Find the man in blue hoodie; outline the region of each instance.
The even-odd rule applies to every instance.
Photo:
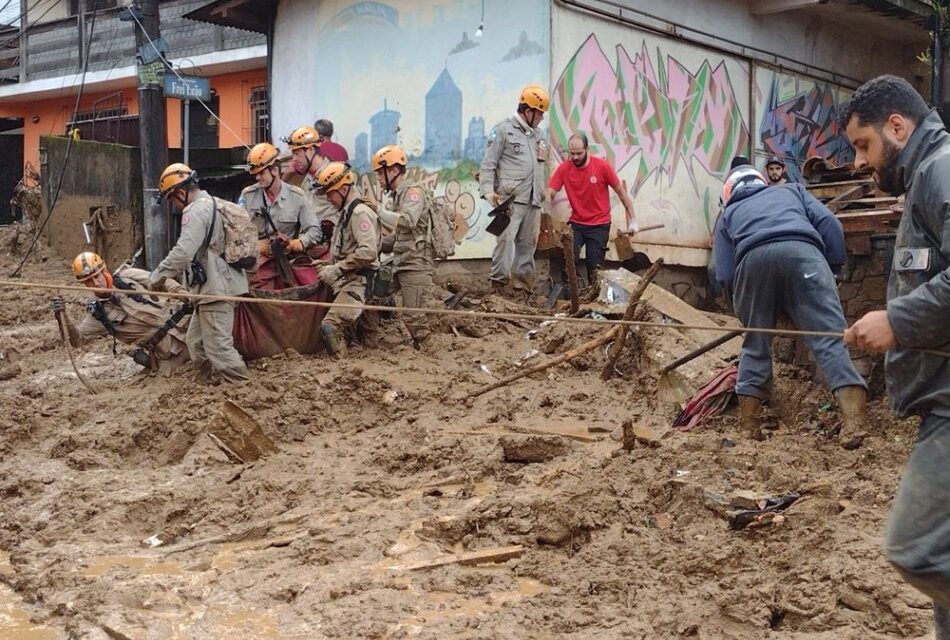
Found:
[[[784,312],[799,330],[843,332],[847,326],[837,293],[834,273],[845,263],[846,252],[842,225],[831,212],[800,185],[793,183],[767,188],[765,179],[753,166],[745,165],[732,169],[723,186],[724,211],[716,226],[714,236],[714,257],[716,277],[732,295],[735,309],[744,326],[752,328],[774,328],[779,313]],[[842,446],[849,449],[858,448],[866,434],[866,383],[853,366],[843,339],[828,337],[807,337],[805,341],[815,358],[842,411],[843,423],[839,437]],[[772,379],[771,334],[747,333],[741,349],[736,393],[739,397],[741,432],[755,439],[763,438],[759,421],[762,402],[768,398]]]

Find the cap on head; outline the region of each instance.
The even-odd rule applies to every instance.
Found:
[[[247,159],[249,166],[248,172],[253,175],[260,173],[265,169],[273,165],[278,161],[279,153],[275,146],[267,142],[263,142],[254,146],[248,154]]]
[[[287,141],[291,150],[311,148],[312,147],[319,147],[321,143],[321,139],[319,134],[313,127],[305,125],[297,128],[292,132]]]
[[[524,87],[521,92],[519,99],[519,104],[524,104],[531,108],[544,112],[548,111],[550,104],[550,99],[549,95],[544,88],[539,85],[532,84]]]
[[[395,145],[388,145],[379,149],[373,156],[371,165],[374,172],[383,167],[388,167],[400,165],[405,167],[408,162],[405,152],[399,147]]]
[[[355,184],[355,178],[348,164],[341,162],[332,162],[319,172],[316,177],[319,191],[324,194],[341,189],[343,186]]]
[[[768,160],[765,167],[776,165],[784,167],[785,163],[777,156],[773,155]]]
[[[91,252],[83,252],[76,256],[72,264],[72,269],[75,276],[78,281],[83,282],[101,273],[105,268],[105,262],[98,254]]]
[[[196,183],[196,173],[187,165],[183,163],[173,163],[167,167],[161,174],[159,182],[159,190],[162,197],[166,196],[172,190]]]
[[[740,165],[732,170],[724,182],[722,194],[722,201],[724,205],[728,204],[731,198],[740,188],[744,186],[758,183],[765,186],[766,182],[762,174],[750,165]]]

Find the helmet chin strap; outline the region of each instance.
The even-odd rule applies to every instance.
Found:
[[[383,166],[384,172],[383,172],[386,191],[392,192],[394,190],[392,185],[392,181],[390,177],[389,170],[389,166]]]
[[[305,155],[308,159],[304,174],[309,174],[312,167],[317,154],[315,153],[311,156],[307,155],[313,148],[311,147],[305,150]]]
[[[346,185],[346,193],[344,194],[341,189],[341,205],[337,208],[341,211],[345,209],[346,205],[346,201],[347,201],[353,185]]]
[[[266,169],[271,178],[270,182],[263,188],[269,193],[275,182],[276,182],[277,178],[273,171],[276,168],[272,165]]]

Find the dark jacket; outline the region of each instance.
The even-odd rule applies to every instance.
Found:
[[[820,203],[798,183],[767,188],[763,186],[756,192],[743,198],[732,198],[716,225],[713,247],[715,278],[731,292],[738,265],[750,250],[765,244],[786,241],[801,241],[813,244],[820,249],[833,270],[838,270],[847,258],[842,225],[827,207]]]
[[[894,257],[888,287],[887,315],[899,346],[945,350],[950,349],[950,137],[936,112],[932,112],[917,127],[898,159],[900,183],[906,193],[904,210],[897,234]],[[901,416],[935,414],[950,418],[950,359],[897,348],[886,355],[886,379],[889,397],[894,410]]]

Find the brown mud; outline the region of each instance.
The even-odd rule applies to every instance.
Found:
[[[677,408],[658,402],[655,374],[641,369],[636,342],[674,340],[673,334],[646,333],[633,340],[618,365],[623,377],[600,381],[604,353],[596,352],[468,402],[463,396],[514,371],[516,362],[534,350],[559,353],[594,337],[599,329],[549,324],[528,340],[531,323],[487,321],[451,332],[447,322],[422,353],[404,344],[388,349],[354,349],[343,363],[293,353],[252,363],[252,382],[231,386],[199,386],[186,369],[170,377],[144,376],[125,354],[114,360],[108,339],[76,353],[78,363],[100,392],[90,396],[73,374],[43,293],[0,289],[0,551],[0,638],[154,639],[281,638],[777,638],[816,639],[928,638],[931,612],[928,600],[901,582],[880,553],[882,527],[916,428],[892,419],[882,401],[874,402],[873,434],[861,450],[843,451],[832,436],[839,421],[829,394],[805,371],[781,365],[767,441],[745,442],[735,432],[734,411],[687,434],[668,430]],[[205,434],[226,399],[257,419],[279,450],[249,465],[232,465]],[[772,524],[733,532],[715,508],[716,498],[741,490],[769,496],[796,490],[805,495]],[[624,451],[607,434],[626,420],[655,429],[659,446]],[[25,280],[71,282],[65,260],[39,258],[25,269]],[[458,561],[503,548],[510,559],[482,565]],[[489,296],[479,301],[480,309],[507,309],[513,305]],[[83,314],[81,296],[66,295],[74,322]],[[1,254],[0,269],[9,274],[19,255]],[[392,341],[406,334],[391,321],[383,329]]]

